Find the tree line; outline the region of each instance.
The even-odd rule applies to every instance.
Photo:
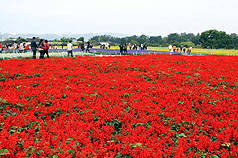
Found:
[[[223,31],[213,30],[209,30],[201,33],[202,34],[184,33],[179,34],[177,33],[172,33],[165,37],[159,36],[148,36],[144,35],[138,36],[135,35],[121,38],[108,35],[104,35],[96,36],[90,39],[91,43],[97,44],[101,42],[110,42],[112,46],[113,45],[118,45],[121,43],[129,43],[134,44],[134,43],[138,45],[141,44],[145,44],[149,46],[155,46],[166,47],[171,44],[173,45],[180,46],[188,46],[204,48],[213,49],[222,49],[220,48],[229,49],[238,49],[238,35],[234,33],[230,34],[227,34],[227,33]]]

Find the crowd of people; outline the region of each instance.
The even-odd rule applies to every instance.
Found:
[[[132,50],[137,50],[138,48],[138,47],[135,43],[133,44],[129,43],[129,49]],[[146,44],[142,44],[142,42],[139,46],[139,50],[147,50],[147,45]]]
[[[127,53],[127,52],[129,46],[129,50],[138,50],[138,48],[136,44],[133,44],[133,46],[130,42],[128,45],[128,47],[126,43],[125,44],[121,43],[119,46],[120,50],[120,53],[124,54],[122,53]],[[147,50],[147,45],[145,44],[140,44],[139,50]]]
[[[31,43],[31,47],[33,54],[33,59],[36,59],[36,55],[37,49],[40,53],[40,59],[43,59],[45,55],[46,54],[49,59],[49,54],[48,49],[49,51],[50,46],[47,40],[43,40],[43,39],[40,40],[39,45],[36,44],[35,37],[33,37],[33,39]],[[68,58],[69,56],[73,57],[73,52],[74,46],[72,42],[73,41],[69,41],[67,45]],[[89,41],[88,40],[86,47],[86,52],[89,52],[90,48],[92,47]],[[82,42],[79,46],[78,44],[78,48],[81,48],[81,51],[84,51],[85,49],[84,42]],[[62,43],[62,48],[63,50],[64,46]]]
[[[40,59],[43,59],[45,55],[49,58],[49,49],[58,49],[58,44],[49,43],[47,40],[40,39],[40,40],[41,41],[37,42],[35,37],[34,36],[31,42],[26,42],[16,43],[16,42],[8,44],[8,43],[4,45],[5,50],[6,49],[10,49],[14,50],[15,53],[21,53],[26,52],[31,49],[33,53],[33,59],[36,59],[36,54],[38,50],[40,53]],[[138,47],[135,43],[133,44],[129,43],[128,46],[125,42],[125,44],[121,43],[119,46],[120,52],[122,54],[126,54],[128,51],[128,47],[130,51],[131,50],[147,50],[147,45],[143,43],[139,45],[139,49]],[[177,53],[186,54],[190,55],[192,50],[192,46],[187,46],[189,47],[183,46],[178,47],[175,45],[169,45],[168,49],[171,54],[173,53]],[[92,48],[92,46],[89,41],[85,44],[84,42],[79,43],[78,48],[80,48],[82,52],[83,51],[89,52],[90,48]],[[73,57],[73,50],[74,46],[70,40],[67,45],[67,47],[68,57],[70,56]],[[108,43],[103,43],[99,46],[104,49],[110,49],[110,44]],[[1,42],[0,45],[0,54],[3,50],[3,46]],[[66,46],[62,43],[61,45],[62,49]]]
[[[15,53],[24,53],[30,50],[33,52],[33,59],[36,59],[36,55],[38,51],[40,54],[40,59],[43,59],[45,55],[49,58],[49,49],[58,49],[58,44],[49,43],[47,40],[41,39],[40,40],[33,37],[31,42],[23,42],[19,43],[15,42],[11,43],[7,43],[3,46],[1,42],[0,43],[0,53],[2,53],[3,49],[6,50],[12,50],[14,54]],[[71,40],[66,44],[68,45],[62,44],[61,45],[62,49],[64,49],[64,46],[66,46],[68,54],[68,58],[69,56],[73,57],[73,50],[74,46]],[[81,42],[78,46],[79,49],[80,47],[82,52],[83,51],[89,52],[92,47],[92,46],[89,41],[86,44],[86,48],[84,42]]]
[[[101,43],[99,44],[101,49],[110,49],[111,47],[110,43]]]
[[[14,53],[18,53],[27,52],[30,48],[30,42],[26,41],[27,42],[21,42],[17,43],[17,42],[12,43],[8,43],[4,45],[3,46],[1,42],[0,45],[0,54],[3,50],[3,48],[8,49],[12,49],[16,52]]]
[[[169,45],[168,50],[169,48],[169,52],[174,53],[179,53],[186,54],[190,55],[192,50],[192,46],[188,46],[188,49],[186,46],[182,46],[178,47],[175,45],[171,46],[173,45]]]

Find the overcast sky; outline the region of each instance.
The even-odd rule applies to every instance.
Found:
[[[134,34],[138,35],[142,34],[151,35],[165,35],[176,32],[178,33],[187,32],[198,33],[210,29],[216,29],[228,32],[229,33],[238,33],[238,0],[39,0],[0,0],[0,32],[3,33],[82,33],[115,33]]]

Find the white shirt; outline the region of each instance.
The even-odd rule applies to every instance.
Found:
[[[73,50],[73,44],[72,43],[68,43],[67,46],[67,50],[69,51]]]
[[[24,50],[24,46],[22,42],[20,45],[20,50]]]
[[[172,49],[172,45],[169,45],[169,49]]]

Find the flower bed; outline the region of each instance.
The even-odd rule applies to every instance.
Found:
[[[141,55],[137,56],[101,57],[52,58],[43,60],[20,59],[4,60],[0,62],[0,155],[8,157],[87,157],[198,157],[237,157],[238,147],[238,124],[237,117],[238,99],[237,95],[238,89],[238,57],[220,56],[181,56],[159,55]]]

